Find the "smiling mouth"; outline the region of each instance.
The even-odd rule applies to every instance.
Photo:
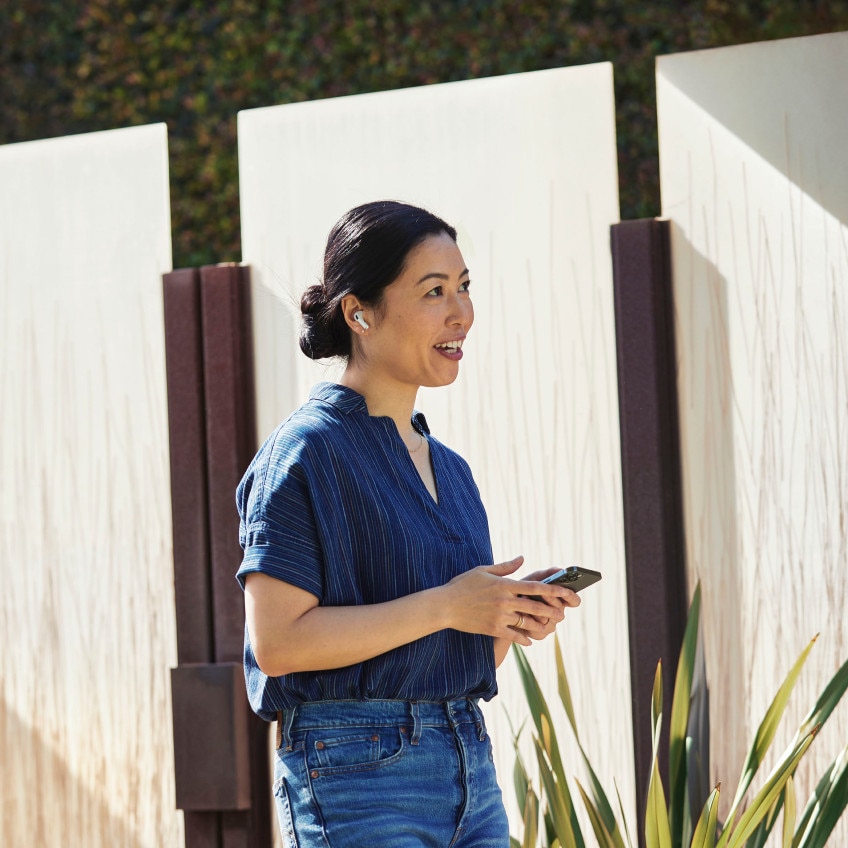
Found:
[[[463,344],[463,340],[456,340],[453,341],[442,343],[435,345],[435,349],[451,353],[455,353],[461,350]]]

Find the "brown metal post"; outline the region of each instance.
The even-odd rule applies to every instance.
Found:
[[[208,570],[208,537],[205,426],[199,272],[195,269],[179,269],[163,276],[163,284],[170,455],[175,599],[178,661],[180,665],[212,662],[213,657],[211,587]],[[215,811],[184,810],[185,848],[219,848],[220,816]],[[179,772],[181,762],[190,762],[191,752],[185,749],[186,737],[178,718],[174,725],[175,764]],[[181,706],[175,701],[175,717]]]
[[[639,837],[643,844],[645,803],[652,758],[650,706],[653,680],[658,660],[663,659],[664,716],[669,717],[676,664],[685,627],[687,601],[674,335],[668,222],[650,219],[625,222],[611,226],[619,396],[633,725]],[[659,755],[664,784],[668,786],[668,748],[666,734]]]
[[[249,711],[240,659],[244,628],[243,599],[234,577],[240,558],[234,490],[255,449],[248,270],[231,265],[175,271],[164,276],[166,345],[169,407],[178,655],[179,666],[172,670],[176,796],[177,807],[185,812],[186,848],[264,848],[271,843],[271,794],[268,761],[268,726]]]
[[[254,387],[250,311],[249,270],[243,266],[228,264],[200,268],[206,408],[206,430],[212,594],[214,614],[214,648],[216,663],[241,663],[244,633],[244,601],[235,577],[242,553],[238,540],[238,517],[235,505],[235,490],[256,450]],[[233,807],[222,815],[222,848],[263,848],[271,842],[271,794],[268,761],[268,725],[247,709],[240,729],[248,752],[250,781],[250,806],[242,812]]]

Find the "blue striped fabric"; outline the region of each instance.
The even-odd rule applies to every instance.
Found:
[[[351,389],[331,383],[319,383],[308,400],[269,437],[249,467],[237,491],[243,561],[237,576],[243,587],[247,573],[262,572],[311,592],[325,607],[379,603],[442,584],[474,566],[493,563],[487,517],[467,462],[430,435],[424,417],[416,412],[412,424],[428,438],[439,499],[437,505],[425,487],[391,418],[369,416],[364,398]],[[309,701],[359,699],[390,699],[440,701],[464,697],[492,698],[497,692],[492,638],[445,629],[352,667],[269,678],[257,667],[246,633],[244,660],[248,692],[252,708],[266,720],[274,720],[276,711]]]

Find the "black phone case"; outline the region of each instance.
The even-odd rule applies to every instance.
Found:
[[[554,583],[571,589],[577,592],[599,581],[602,576],[600,572],[595,571],[576,566],[566,569],[566,574],[558,576],[552,575],[556,579],[546,578],[543,582]]]

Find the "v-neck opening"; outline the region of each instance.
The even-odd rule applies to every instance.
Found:
[[[439,507],[441,502],[439,482],[430,439],[419,429],[417,425],[413,422],[416,431],[420,433],[427,443],[427,460],[429,464],[433,479],[433,484],[435,491],[435,496],[429,489],[426,482],[410,452],[407,449],[407,456],[414,472],[429,501],[435,508]],[[402,444],[406,447],[399,433],[398,438]]]

